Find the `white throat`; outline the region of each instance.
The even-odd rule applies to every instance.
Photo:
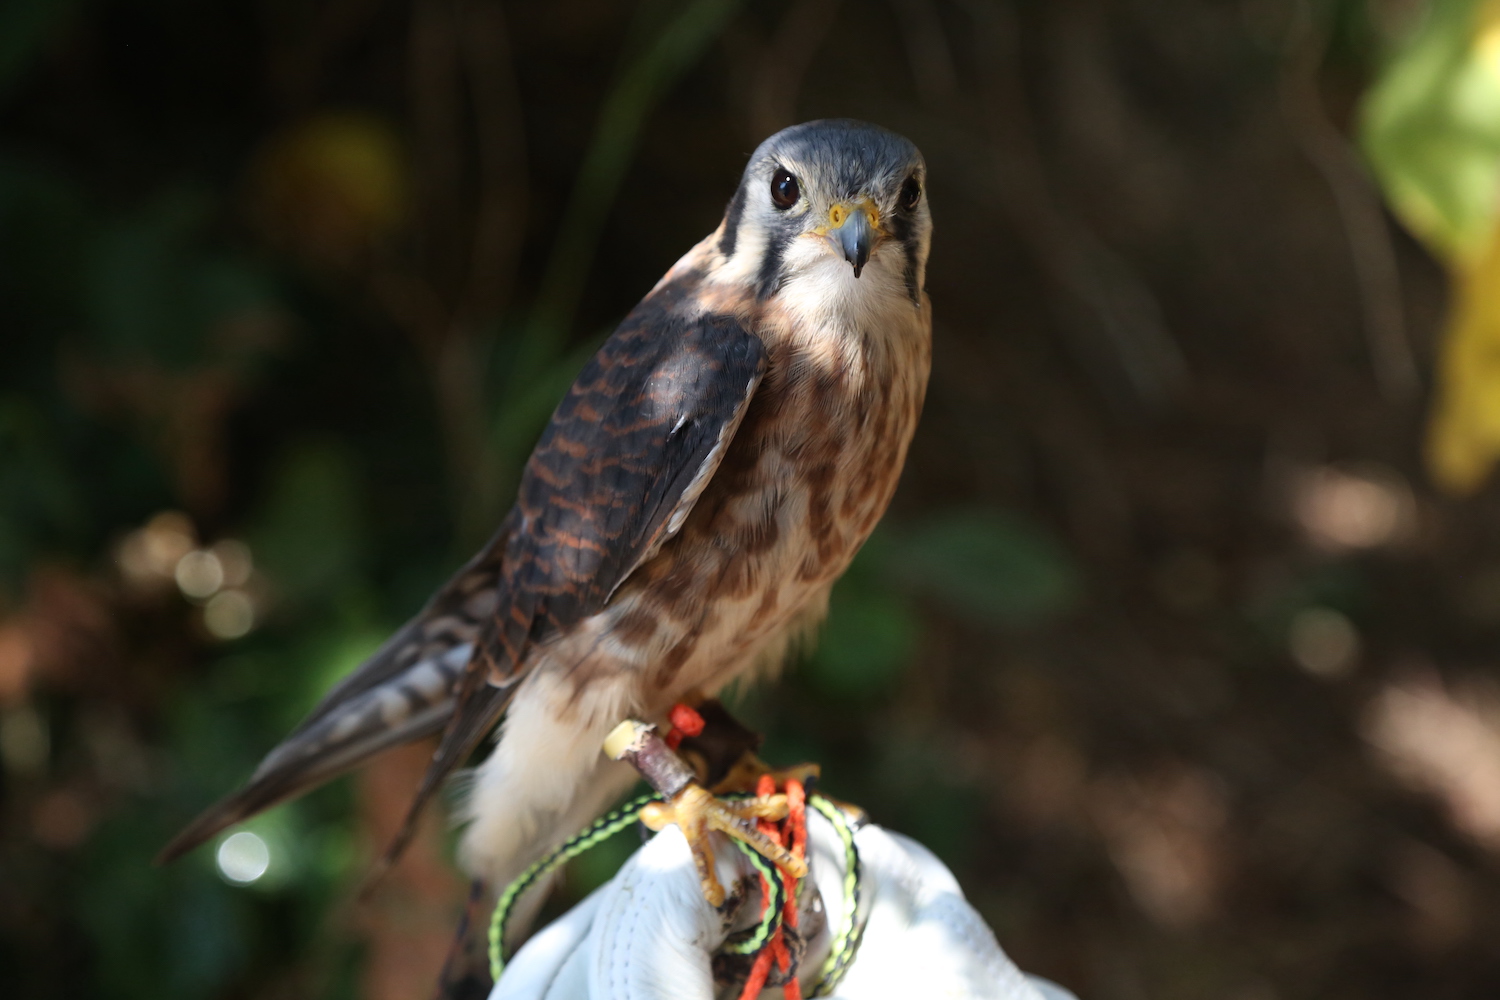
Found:
[[[797,236],[785,251],[783,269],[786,278],[772,296],[807,329],[843,334],[884,335],[904,329],[921,308],[906,294],[905,263],[898,245],[879,246],[856,278],[851,265],[830,249],[828,242],[818,235]]]

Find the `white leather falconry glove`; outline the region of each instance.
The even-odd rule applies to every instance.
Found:
[[[808,808],[807,821],[811,887],[800,895],[797,943],[800,994],[859,1000],[894,998],[972,998],[976,1000],[1076,1000],[1071,993],[1047,981],[1025,975],[1008,958],[976,911],[967,903],[953,875],[929,850],[908,838],[869,824],[855,830]],[[677,827],[668,827],[637,851],[613,878],[562,917],[534,935],[506,966],[489,1000],[736,1000],[743,988],[749,956],[725,956],[725,950],[754,930],[762,914],[761,877],[746,855],[720,840],[716,858],[719,879],[731,892],[722,913],[706,904],[687,844]],[[785,987],[766,984],[762,997],[782,997]],[[855,859],[857,894],[847,875]],[[846,912],[857,898],[856,912]]]

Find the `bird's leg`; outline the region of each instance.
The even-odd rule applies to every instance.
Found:
[[[674,706],[669,716],[674,730],[666,735],[666,741],[695,772],[698,782],[718,796],[749,793],[755,791],[762,775],[770,774],[776,787],[784,787],[787,781],[794,779],[806,785],[820,776],[820,766],[814,763],[805,763],[786,768],[773,768],[756,755],[763,738],[741,723],[716,699],[706,699],[689,695],[685,701]],[[696,725],[678,733],[678,711],[696,719]],[[674,743],[674,735],[681,737]]]
[[[655,727],[629,719],[614,730],[604,744],[610,758],[629,760],[667,801],[646,807],[641,820],[654,831],[673,823],[680,827],[691,849],[705,899],[716,908],[724,903],[725,893],[714,872],[714,858],[708,834],[717,831],[738,840],[796,878],[806,877],[807,864],[760,831],[756,824],[759,819],[779,820],[786,816],[788,808],[785,794],[733,799],[719,799],[698,784],[690,770],[656,733]]]
[[[650,804],[642,813],[641,820],[650,829],[658,831],[671,824],[678,825],[687,840],[693,855],[706,901],[716,907],[722,905],[725,891],[714,873],[714,856],[708,833],[714,830],[739,840],[773,863],[798,877],[805,875],[807,865],[757,828],[756,821],[760,819],[780,820],[786,817],[788,809],[785,794],[739,800],[718,799],[697,784],[690,784],[669,802]]]

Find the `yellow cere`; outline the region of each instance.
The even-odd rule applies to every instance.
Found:
[[[870,199],[864,199],[856,206],[845,202],[836,203],[830,207],[828,215],[828,225],[815,227],[811,232],[816,235],[823,236],[842,227],[857,206],[865,213],[873,230],[880,231],[880,210]]]

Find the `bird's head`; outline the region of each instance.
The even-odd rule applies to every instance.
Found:
[[[932,225],[925,192],[925,163],[919,150],[904,137],[879,127],[854,120],[834,119],[809,122],[785,129],[764,141],[751,157],[725,218],[718,245],[725,275],[753,285],[759,298],[817,288],[819,294],[859,300],[898,294],[920,304]]]

